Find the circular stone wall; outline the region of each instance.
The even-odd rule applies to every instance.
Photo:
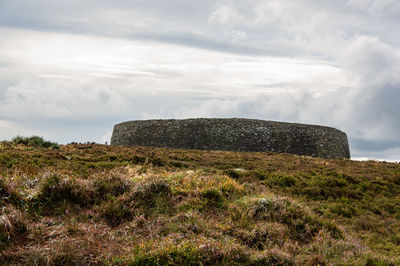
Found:
[[[111,140],[111,145],[164,147],[186,149],[217,150],[259,152],[271,151],[282,153],[288,153],[326,158],[351,158],[346,133],[330,127],[248,119],[199,119],[167,120],[148,120],[124,122],[114,126],[113,134]]]

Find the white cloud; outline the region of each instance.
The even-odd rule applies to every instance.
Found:
[[[400,35],[396,34],[400,25],[398,1],[347,0],[329,1],[301,0],[236,0],[200,1],[120,0],[112,2],[102,0],[53,2],[49,0],[27,1],[0,1],[0,126],[3,138],[18,132],[42,134],[57,141],[104,141],[108,138],[113,124],[124,120],[148,118],[223,117],[246,117],[330,125],[348,132],[356,156],[384,158],[395,157],[400,144],[395,141],[400,134],[400,118],[398,114],[400,81]]]
[[[236,21],[239,17],[237,11],[233,8],[229,6],[220,6],[214,11],[209,15],[208,19],[209,23],[216,24],[220,24],[224,25],[228,24],[232,22],[236,22]]]
[[[334,82],[321,88],[315,84],[310,87],[310,80],[340,80],[341,70],[321,60],[302,60],[274,57],[254,57],[222,54],[172,45],[94,37],[84,37],[76,35],[17,30],[2,30],[3,36],[8,36],[7,41],[0,42],[0,51],[9,51],[0,53],[0,58],[6,58],[14,67],[12,85],[1,88],[0,107],[1,118],[15,121],[27,119],[46,121],[57,119],[63,121],[85,121],[127,117],[132,113],[138,118],[205,116],[229,116],[233,114],[240,116],[267,116],[271,113],[278,113],[286,94],[292,99],[301,99],[304,93],[322,92],[336,89]],[[268,102],[269,109],[252,110],[246,106],[258,98]],[[286,109],[280,117],[285,118],[294,112],[292,107]]]

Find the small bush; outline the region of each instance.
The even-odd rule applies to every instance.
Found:
[[[36,147],[44,148],[59,149],[60,147],[57,143],[44,140],[42,137],[36,136],[27,137],[17,136],[18,137],[14,137],[11,142],[16,145],[22,145]]]
[[[288,266],[295,265],[294,261],[293,260],[289,255],[282,252],[276,251],[269,251],[264,254],[251,263],[251,265],[260,265]]]
[[[15,165],[16,161],[14,160],[13,159],[10,155],[4,154],[0,154],[0,166],[5,166],[7,168],[11,168]]]
[[[134,155],[132,159],[132,163],[135,164],[144,164],[146,162],[146,158],[145,157],[141,157],[136,155]]]
[[[391,263],[387,261],[381,260],[377,258],[371,257],[369,257],[366,261],[365,266],[393,266],[396,264],[392,263]]]
[[[133,216],[131,210],[122,202],[114,197],[112,197],[105,205],[103,210],[103,214],[107,221],[109,225],[113,227],[117,226],[126,220],[130,220]]]
[[[221,192],[217,190],[213,189],[209,189],[211,190],[206,190],[206,191],[202,193],[202,197],[206,200],[206,205],[209,207],[215,207],[219,208],[223,206],[224,200],[224,198]]]
[[[203,240],[203,244],[199,245],[195,245],[195,243],[181,243],[177,244],[171,243],[162,243],[162,245],[156,245],[162,248],[160,248],[151,250],[148,246],[148,248],[138,247],[135,251],[135,257],[127,264],[132,265],[238,265],[243,264],[245,265],[250,263],[250,257],[248,253],[240,247],[232,246],[228,248],[224,248],[215,243]]]
[[[342,216],[346,218],[351,218],[356,215],[357,215],[357,209],[353,207],[353,206],[349,204],[339,203],[335,203],[331,205],[328,210],[332,213],[337,215]]]
[[[136,183],[130,194],[121,196],[117,198],[113,195],[103,208],[103,214],[110,226],[114,227],[122,223],[122,222],[131,220],[136,214],[144,214],[163,213],[167,212],[171,203],[171,199],[169,198],[171,191],[170,186],[163,180],[159,180],[154,178],[150,178]]]
[[[153,166],[157,166],[160,167],[165,165],[165,161],[163,159],[159,158],[152,158],[151,157],[150,162]]]
[[[359,217],[354,221],[354,228],[359,231],[362,230],[367,230],[369,231],[379,227],[379,223],[377,219],[376,218],[372,216],[363,215]]]
[[[327,265],[326,260],[321,254],[315,254],[309,258],[307,264],[307,265],[314,266],[322,266]]]
[[[53,175],[45,179],[44,179],[40,185],[40,190],[34,201],[35,202],[40,204],[40,206],[49,211],[53,211],[52,207],[56,206],[61,203],[69,203],[76,204],[82,207],[88,206],[92,204],[94,200],[93,191],[88,188],[83,182],[79,182],[75,179],[71,178],[62,178],[57,175]]]
[[[284,176],[277,176],[275,179],[274,183],[282,187],[290,187],[295,185],[296,183],[296,178],[295,178],[292,176],[282,175]]]
[[[19,211],[12,207],[8,206],[3,208],[1,212],[0,219],[0,250],[2,250],[5,246],[19,238],[23,236],[27,233],[27,227],[23,218],[23,216]]]
[[[131,187],[132,185],[130,181],[120,176],[112,175],[108,176],[103,176],[96,178],[93,182],[93,187],[96,193],[96,198],[99,200],[104,200],[108,198],[110,196],[118,197],[118,196],[123,194],[128,191]]]
[[[171,161],[170,160],[169,165],[177,168],[185,168],[189,167],[189,165],[185,163],[178,161]]]
[[[231,170],[226,170],[225,169],[224,174],[230,177],[231,178],[235,179],[239,179],[242,175],[242,173],[241,172],[234,169],[229,169]]]
[[[291,202],[285,199],[279,199],[263,198],[253,203],[248,214],[255,219],[259,220],[263,220],[281,223],[289,227],[290,237],[298,241],[309,242],[316,233],[324,228],[331,232],[332,236],[337,237],[341,237],[341,233],[337,227],[329,223],[323,222],[306,211],[299,205]]]
[[[22,201],[16,191],[13,190],[5,181],[1,176],[0,178],[0,206],[5,203],[10,203],[16,205]]]
[[[0,202],[3,201],[7,200],[10,196],[11,192],[10,194],[10,190],[9,188],[6,184],[3,178],[0,178]]]
[[[172,203],[171,198],[171,189],[169,184],[165,180],[154,178],[149,178],[137,184],[130,195],[127,204],[132,207],[141,209],[141,212],[148,214],[154,214],[167,213],[170,209]]]
[[[233,236],[237,238],[244,244],[254,249],[259,250],[264,250],[272,247],[276,245],[280,247],[287,241],[287,237],[290,233],[287,226],[277,223],[260,223],[262,224],[257,224],[246,229],[241,229],[239,228],[233,232]]]
[[[137,183],[131,195],[131,199],[135,200],[136,201],[143,201],[141,202],[151,201],[154,196],[161,195],[167,195],[171,193],[170,185],[163,180],[155,178],[150,178],[138,183]]]

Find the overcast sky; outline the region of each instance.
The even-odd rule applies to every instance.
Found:
[[[214,0],[189,1],[185,0],[0,0],[0,139],[10,139],[17,135],[38,135],[60,143],[93,141],[103,143],[110,140],[113,124],[128,120],[162,118],[222,117],[238,117],[326,125],[345,131],[349,136],[352,158],[400,160],[400,0]]]

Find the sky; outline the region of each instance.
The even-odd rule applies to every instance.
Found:
[[[36,135],[61,143],[78,142],[109,142],[114,124],[128,120],[211,117],[225,118],[236,117],[323,125],[337,128],[348,134],[352,158],[400,161],[400,2],[396,0],[213,0],[190,1],[184,0],[62,0],[0,0],[0,139],[10,139],[17,135],[27,136]]]

